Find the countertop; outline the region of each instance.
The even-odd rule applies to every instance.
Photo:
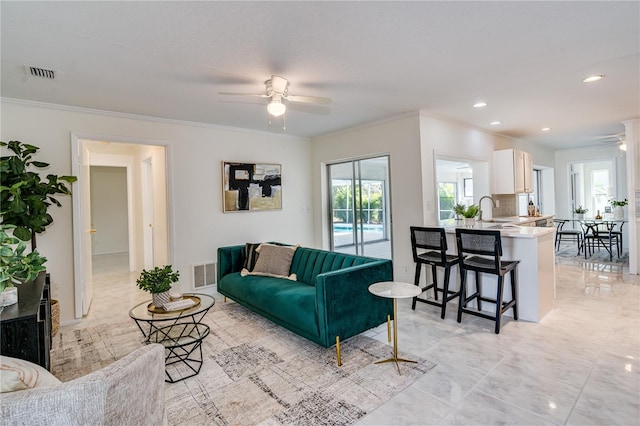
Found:
[[[498,217],[481,221],[476,220],[474,226],[466,226],[462,220],[449,219],[440,221],[439,226],[444,227],[446,233],[455,233],[455,228],[470,229],[477,229],[500,230],[502,237],[523,238],[537,238],[541,236],[554,233],[555,227],[539,227],[526,225],[530,222],[553,217],[549,215],[544,216],[530,217],[521,217],[517,216],[511,217]]]

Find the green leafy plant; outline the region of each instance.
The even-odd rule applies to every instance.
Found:
[[[179,271],[173,272],[171,265],[165,265],[163,268],[155,267],[151,271],[143,270],[136,282],[139,288],[152,294],[162,293],[170,290],[172,284],[178,281],[179,277]]]
[[[39,174],[33,168],[40,169],[48,167],[49,163],[37,161],[32,159],[39,149],[38,147],[17,141],[0,142],[0,147],[5,147],[14,154],[7,156],[3,155],[0,159],[0,214],[3,218],[1,223],[15,225],[13,236],[23,241],[31,241],[31,249],[35,251],[36,245],[35,234],[44,232],[47,226],[53,222],[53,218],[47,211],[51,203],[61,207],[61,203],[53,196],[58,194],[67,195],[71,194],[70,185],[78,179],[73,176],[57,176],[49,173],[44,181]]]
[[[620,206],[621,207],[626,206],[628,203],[628,201],[625,197],[625,199],[621,201],[615,200],[609,200],[608,202],[614,207]]]
[[[4,224],[0,226],[0,293],[7,287],[11,287],[15,284],[20,284],[35,280],[39,273],[47,268],[43,264],[48,260],[39,254],[37,249],[25,255],[26,245],[27,244],[6,232],[10,230],[15,230],[15,226]]]
[[[473,218],[477,216],[479,212],[479,208],[476,204],[472,204],[465,209],[463,215],[466,218]]]
[[[466,206],[462,204],[455,204],[453,208],[454,213],[458,215],[463,215],[466,209]]]
[[[583,208],[580,204],[579,206],[574,209],[574,213],[579,214],[584,214],[589,211],[588,210],[588,209]]]

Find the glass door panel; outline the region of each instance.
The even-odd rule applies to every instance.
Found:
[[[331,247],[332,251],[392,259],[391,249],[390,224],[388,211],[390,211],[388,190],[389,186],[388,156],[357,160],[329,165],[328,172],[331,197]]]

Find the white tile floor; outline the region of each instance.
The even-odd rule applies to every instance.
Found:
[[[516,425],[640,425],[640,277],[629,275],[619,269],[584,267],[579,263],[557,265],[557,291],[556,308],[539,324],[506,320],[499,335],[493,334],[493,322],[465,315],[460,325],[455,320],[455,303],[449,306],[446,320],[440,320],[438,307],[420,304],[412,312],[410,300],[400,300],[398,318],[399,349],[406,355],[421,356],[437,363],[436,367],[409,387],[360,421],[360,425],[427,425],[431,424]],[[96,271],[103,271],[95,280],[95,298],[88,318],[74,327],[81,327],[88,321],[103,321],[116,315],[127,315],[128,309],[138,302],[149,299],[148,295],[135,287],[136,274],[118,268],[118,259],[96,259]],[[386,324],[366,333],[387,343]],[[109,303],[104,295],[106,289],[119,294],[118,303]]]

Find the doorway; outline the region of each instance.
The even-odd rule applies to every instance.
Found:
[[[330,233],[331,251],[388,259],[392,259],[392,245],[390,221],[389,170],[389,155],[372,158],[366,158],[327,165],[328,186],[331,194],[330,211],[331,222]]]
[[[81,137],[73,135],[72,146],[75,153],[72,170],[79,180],[75,183],[73,202],[74,236],[75,317],[80,318],[88,314],[93,298],[112,297],[96,288],[94,293],[94,272],[102,274],[117,270],[134,276],[140,270],[169,262],[168,219],[168,194],[165,145],[143,144],[124,141],[105,141],[100,138]],[[154,237],[148,245],[144,228],[152,228]],[[97,257],[99,261],[95,266],[93,261]]]

